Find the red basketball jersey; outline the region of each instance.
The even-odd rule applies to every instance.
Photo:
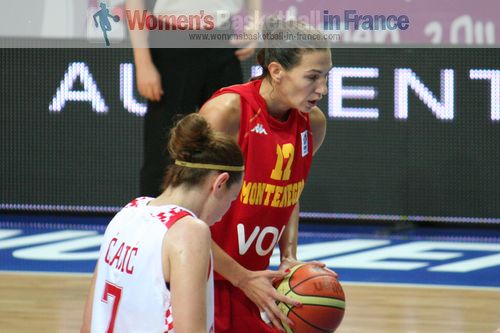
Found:
[[[304,187],[312,161],[313,147],[308,114],[302,113],[295,109],[291,111],[287,120],[282,122],[269,115],[265,101],[259,93],[262,80],[257,80],[244,84],[224,88],[215,93],[214,97],[227,93],[238,93],[241,97],[241,106],[240,127],[238,141],[245,157],[245,172],[243,185],[238,199],[233,202],[230,208],[221,221],[212,227],[212,238],[220,246],[233,258],[246,268],[252,270],[260,270],[267,269],[274,247],[279,240]],[[216,275],[217,280],[222,276]]]

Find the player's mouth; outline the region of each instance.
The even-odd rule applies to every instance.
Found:
[[[308,100],[307,102],[309,107],[311,107],[311,108],[316,106],[318,101],[319,100]]]

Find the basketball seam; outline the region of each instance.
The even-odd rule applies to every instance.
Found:
[[[307,303],[302,303],[302,305],[319,306],[325,306],[325,307],[337,309],[345,311],[345,300],[338,298],[333,297],[317,296],[312,296],[316,298],[336,299],[336,300],[344,302],[344,307],[326,304],[320,304],[322,305],[317,304]],[[280,302],[277,304],[281,303],[285,304],[288,308],[290,310],[295,307],[293,306],[291,307],[287,304],[283,302]],[[294,294],[301,296],[305,296],[308,297],[308,295],[302,295],[298,293],[294,292]],[[294,290],[289,290],[285,295],[285,296],[288,295],[289,291],[290,292]]]
[[[318,274],[320,275],[315,275],[303,280],[296,285],[292,287],[290,283],[291,282],[289,279],[289,287],[292,289],[311,279],[318,277],[328,276],[332,276],[332,274]],[[290,278],[291,280],[291,277]]]
[[[332,308],[338,309],[344,311],[345,311],[345,307],[341,307],[333,305],[325,304],[320,304],[306,303],[302,303],[302,305],[312,306],[316,306]],[[332,299],[331,297],[327,297],[315,296],[313,297],[318,298]]]
[[[318,277],[327,276],[331,276],[331,274],[323,274],[319,275],[316,275],[312,277],[306,278],[308,279],[303,280],[299,283],[293,287],[290,284],[290,280],[288,281],[289,289],[285,294],[285,296],[289,294],[289,293],[293,291],[296,294],[302,296],[311,296],[309,295],[305,295],[295,291],[294,289],[300,285],[310,280]],[[330,298],[332,298],[340,300],[345,301],[345,299],[334,297],[316,296],[315,294],[315,297]]]
[[[323,332],[330,333],[330,331],[328,330],[326,330],[314,325],[308,321],[303,318],[291,308],[290,311],[293,313],[301,320],[312,327],[319,330]]]

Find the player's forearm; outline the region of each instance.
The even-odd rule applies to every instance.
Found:
[[[154,63],[153,62],[149,48],[134,48],[133,51],[134,56],[134,60],[136,67],[141,67],[145,65],[149,65]]]
[[[249,15],[260,15],[262,7],[262,0],[247,0],[246,3],[246,9]]]
[[[210,249],[210,237],[207,230],[206,237],[192,228],[184,228],[192,231],[192,240],[187,240],[189,230],[182,233],[171,233],[174,239],[170,239],[170,247],[164,253],[168,258],[170,265],[170,286],[172,311],[174,315],[175,333],[197,333],[206,332],[207,313],[206,309],[207,271],[210,259],[209,253]]]
[[[91,329],[92,313],[93,298],[95,289],[95,285],[97,276],[97,264],[93,275],[91,281],[84,309],[83,319],[82,326],[80,332],[81,333],[90,333]]]
[[[299,212],[299,203],[297,203],[291,215],[288,223],[281,237],[279,242],[280,254],[281,261],[288,259],[297,260],[297,252],[298,234]]]
[[[262,10],[262,0],[247,0],[246,3],[246,10],[248,15],[252,18],[251,23],[252,21],[252,25],[247,27],[246,30],[255,32],[259,31],[259,27]]]
[[[248,275],[248,270],[242,266],[224,251],[219,245],[212,241],[212,250],[214,261],[214,270],[221,275],[226,279],[232,284],[237,287],[239,286],[241,281]]]

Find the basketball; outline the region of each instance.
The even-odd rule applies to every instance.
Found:
[[[275,286],[278,292],[288,297],[301,302],[302,307],[296,307],[280,302],[279,301],[278,306],[283,313],[294,322],[295,326],[291,329],[286,323],[282,323],[284,328],[287,333],[317,333],[334,332],[338,327],[343,319],[345,307],[345,296],[342,288],[339,282],[331,272],[325,269],[312,264],[302,264],[293,267],[288,275],[282,280],[276,282]]]
[[[114,15],[112,18],[114,22],[119,22],[120,20],[120,19],[119,15]]]

